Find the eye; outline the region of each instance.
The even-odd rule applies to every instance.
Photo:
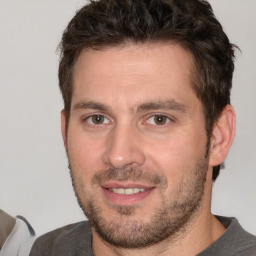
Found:
[[[87,116],[86,121],[90,124],[95,125],[106,124],[110,123],[110,120],[105,117],[106,116],[100,115],[92,115],[88,117]]]
[[[147,120],[148,123],[152,125],[162,126],[170,122],[171,121],[170,118],[164,115],[154,115],[150,117]]]

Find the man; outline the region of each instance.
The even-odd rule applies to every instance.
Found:
[[[62,51],[59,72],[59,82],[65,105],[62,114],[62,134],[70,165],[70,171],[76,196],[89,221],[70,225],[51,232],[37,239],[32,248],[30,255],[182,255],[256,255],[256,238],[243,230],[236,219],[211,215],[211,199],[212,183],[217,177],[233,140],[235,131],[235,114],[230,102],[230,92],[232,84],[234,49],[212,12],[210,5],[206,1],[192,0],[103,0],[93,2],[79,11],[71,21],[64,33],[61,44]]]
[[[18,216],[15,218],[11,216],[2,210],[0,208],[0,256],[27,256],[30,250],[35,239],[35,233],[33,229],[26,219],[22,216]]]

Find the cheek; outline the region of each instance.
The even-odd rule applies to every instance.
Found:
[[[204,136],[200,136],[200,133],[195,132],[190,136],[187,132],[186,134],[179,132],[174,135],[167,138],[159,143],[159,141],[153,143],[147,147],[147,157],[149,166],[152,166],[155,171],[159,172],[163,175],[168,179],[168,183],[174,184],[181,180],[183,176],[187,174],[193,167],[196,163],[205,153],[206,138]]]
[[[86,177],[90,177],[96,172],[103,168],[101,158],[103,152],[102,141],[93,139],[89,136],[85,136],[78,133],[70,133],[70,136],[68,136],[68,150],[69,160],[74,172],[80,175],[86,175]]]

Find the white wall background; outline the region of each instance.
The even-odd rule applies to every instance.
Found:
[[[73,193],[60,131],[60,111],[62,107],[62,100],[59,92],[57,77],[58,57],[56,49],[61,37],[62,32],[75,12],[86,1],[76,0],[0,0],[0,207],[14,216],[18,214],[24,216],[28,219],[39,234],[69,223],[78,221],[84,218]],[[221,215],[236,216],[247,230],[256,234],[256,66],[256,0],[211,0],[216,15],[222,23],[229,38],[241,48],[242,56],[238,51],[232,98],[233,104],[237,112],[237,133],[233,147],[226,162],[226,168],[221,174],[214,187],[213,200],[213,212]]]

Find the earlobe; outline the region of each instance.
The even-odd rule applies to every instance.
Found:
[[[62,110],[61,113],[61,128],[62,136],[64,144],[64,145],[67,151],[67,132],[66,128],[67,130],[66,123],[66,114],[64,110]]]
[[[209,165],[212,166],[216,166],[224,162],[225,159],[232,144],[234,138],[235,132],[235,113],[234,109],[231,105],[227,105],[223,110],[219,118],[215,124],[212,132],[211,141],[210,154]]]

